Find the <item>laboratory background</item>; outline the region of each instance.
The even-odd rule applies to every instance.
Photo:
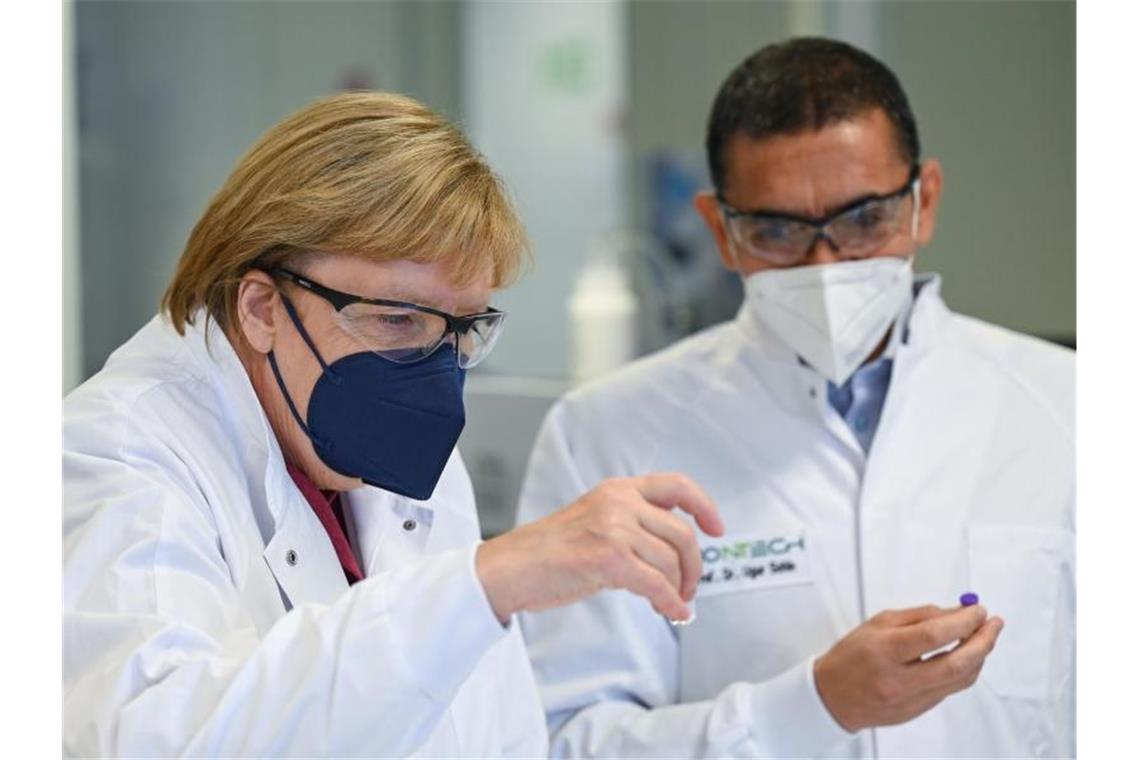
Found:
[[[764,44],[795,35],[826,35],[852,42],[883,60],[899,76],[917,118],[924,156],[941,158],[946,180],[935,242],[919,254],[917,269],[941,272],[945,299],[954,310],[1075,347],[1076,43],[1074,2],[989,0],[732,2],[475,2],[136,0],[80,0],[65,6],[65,127],[64,393],[100,369],[109,354],[153,316],[191,228],[240,155],[267,127],[322,94],[362,88],[398,91],[419,99],[457,122],[506,183],[530,235],[534,262],[519,282],[492,301],[510,316],[497,350],[467,378],[467,425],[459,445],[472,475],[485,536],[511,527],[518,489],[536,430],[551,402],[573,386],[734,314],[742,297],[738,278],[723,270],[712,240],[689,201],[707,183],[703,146],[707,113],[721,81],[738,62]]]

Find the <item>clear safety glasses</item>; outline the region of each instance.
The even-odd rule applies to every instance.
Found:
[[[332,289],[290,270],[275,267],[269,274],[292,282],[329,302],[335,310],[335,320],[339,327],[368,350],[388,360],[400,363],[411,363],[424,359],[445,344],[454,345],[459,367],[467,369],[475,366],[487,356],[499,338],[506,314],[495,309],[472,315],[456,316],[428,307],[406,302],[357,296]]]
[[[909,226],[911,235],[916,234],[920,191],[919,166],[915,163],[905,184],[899,190],[883,195],[864,196],[846,205],[825,218],[815,219],[765,211],[743,211],[733,208],[718,192],[718,201],[724,215],[729,235],[746,253],[778,266],[790,266],[802,262],[821,237],[840,258],[861,258],[873,253],[895,236],[906,232]]]

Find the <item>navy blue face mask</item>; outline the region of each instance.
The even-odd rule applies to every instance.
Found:
[[[454,352],[444,345],[419,362],[408,364],[395,363],[369,351],[348,355],[327,366],[288,299],[284,299],[287,313],[323,369],[313,389],[307,411],[308,424],[302,419],[285,385],[272,350],[268,356],[274,375],[294,417],[312,442],[321,461],[340,474],[413,499],[424,500],[430,498],[466,422],[462,394],[465,371],[459,367]]]

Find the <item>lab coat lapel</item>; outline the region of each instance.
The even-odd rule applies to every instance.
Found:
[[[918,501],[924,489],[922,485],[952,469],[956,473],[952,486],[963,491],[962,503],[970,501],[965,496],[980,471],[991,433],[987,426],[999,418],[1001,379],[989,377],[996,370],[970,352],[957,351],[946,339],[945,328],[951,315],[939,295],[939,280],[935,277],[920,290],[910,319],[907,337],[895,356],[891,382],[872,452],[873,467],[868,473],[869,487],[875,487],[880,477],[885,487],[900,492],[909,481],[913,486],[912,498]],[[946,509],[921,517],[927,524],[935,524]],[[962,427],[960,419],[976,421],[972,427]]]
[[[982,493],[987,492],[986,473],[992,469],[994,426],[1000,424],[1003,382],[991,374],[998,370],[971,352],[958,350],[945,330],[951,315],[938,295],[937,281],[923,288],[911,319],[909,336],[897,353],[889,392],[869,459],[861,497],[863,516],[861,544],[864,555],[879,558],[863,566],[867,610],[911,606],[920,600],[946,597],[950,591],[944,583],[965,583],[968,579],[961,558],[966,527]]]
[[[290,608],[306,603],[332,604],[348,587],[347,580],[327,534],[313,511],[288,475],[282,458],[272,459],[265,478],[269,508],[274,517],[275,531],[265,547],[263,555],[278,584]]]
[[[950,311],[940,296],[941,284],[941,276],[932,272],[915,275],[916,293],[902,341],[898,348],[899,353],[907,352],[912,359],[927,352],[940,344],[946,326],[950,318]]]
[[[413,500],[376,487],[366,486],[344,494],[345,502],[351,513],[357,541],[356,545],[365,575],[372,576],[414,561],[425,554],[435,553],[454,546],[454,535],[444,524],[441,531],[436,529],[437,517],[443,516],[442,524],[453,520],[453,515],[448,513],[447,505],[451,503],[450,482],[446,469],[432,497],[426,501]],[[416,526],[410,532],[402,528],[409,520]],[[472,541],[477,537],[477,527],[471,534]]]
[[[857,469],[863,469],[865,457],[860,445],[846,424],[830,406],[827,393],[827,380],[817,371],[798,358],[796,354],[761,321],[754,315],[745,302],[737,316],[740,341],[739,347],[742,371],[749,373],[756,383],[764,386],[781,407],[813,425],[820,425],[831,434],[843,456]]]
[[[737,329],[736,340],[728,341],[727,348],[731,355],[720,359],[727,366],[738,364],[753,380],[766,388],[779,405],[798,416],[813,416],[816,412],[821,376],[798,360],[796,354],[761,321],[754,315],[745,301],[737,315],[735,325]]]

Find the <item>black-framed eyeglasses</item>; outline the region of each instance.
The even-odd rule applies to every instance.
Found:
[[[823,218],[813,218],[761,210],[743,211],[732,207],[718,191],[717,197],[730,237],[748,254],[779,266],[795,265],[805,259],[818,241],[822,238],[840,258],[860,258],[873,253],[893,237],[906,231],[909,224],[911,234],[915,235],[920,193],[920,166],[915,162],[905,184],[897,190],[883,195],[867,195],[856,199]]]
[[[272,276],[287,280],[329,302],[334,307],[334,318],[339,327],[368,350],[386,359],[401,363],[412,363],[426,358],[447,342],[454,345],[459,366],[465,369],[474,367],[488,355],[501,334],[506,314],[494,308],[476,314],[457,316],[429,307],[407,302],[358,296],[333,289],[288,269],[278,267],[266,271]]]

